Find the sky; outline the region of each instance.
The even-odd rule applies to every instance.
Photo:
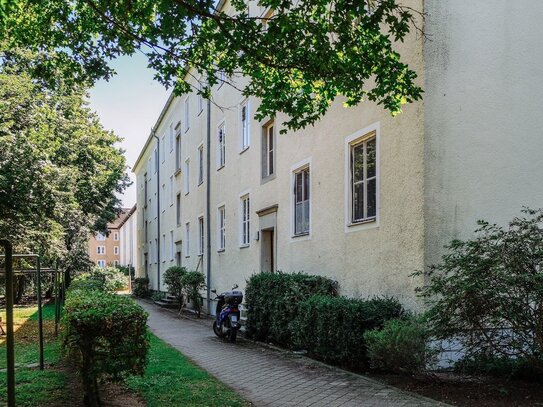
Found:
[[[147,68],[146,58],[140,54],[129,57],[120,57],[111,64],[117,74],[107,82],[103,80],[98,82],[90,91],[90,108],[97,112],[104,127],[109,130],[113,130],[116,134],[124,139],[119,146],[126,151],[125,155],[127,160],[128,169],[133,185],[127,189],[121,199],[124,207],[132,207],[136,202],[135,176],[131,172],[131,168],[135,162],[170,93],[161,85],[153,79],[153,71]]]

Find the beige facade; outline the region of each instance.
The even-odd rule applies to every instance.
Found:
[[[120,265],[127,266],[137,267],[137,262],[138,260],[136,255],[137,251],[136,238],[136,230],[137,208],[135,204],[128,212],[121,221],[119,225],[120,247]]]
[[[90,238],[88,243],[89,251],[89,256],[92,262],[101,267],[121,265],[121,234],[120,227],[121,223],[130,211],[130,209],[126,208],[122,210],[115,222],[108,224],[108,234],[106,235],[98,233]]]
[[[207,102],[192,94],[169,99],[134,167],[137,178],[138,209],[137,230],[138,275],[149,275],[152,288],[165,291],[161,276],[170,265],[178,264],[210,274],[209,287],[224,291],[236,282],[243,290],[246,280],[254,273],[276,270],[307,272],[331,277],[339,281],[341,293],[350,296],[390,295],[397,297],[409,308],[420,307],[414,289],[423,282],[410,276],[443,254],[443,243],[459,236],[469,236],[475,225],[474,217],[484,213],[485,206],[499,211],[506,207],[507,216],[518,212],[517,202],[538,203],[542,197],[529,188],[530,182],[515,186],[515,199],[496,205],[491,195],[502,196],[500,182],[485,179],[485,162],[493,159],[483,148],[500,149],[490,136],[475,142],[466,127],[461,134],[452,125],[465,119],[474,125],[478,122],[476,105],[463,113],[458,100],[454,112],[447,107],[451,96],[441,95],[440,75],[445,75],[455,99],[465,77],[473,76],[476,68],[469,60],[452,76],[435,47],[413,33],[397,47],[403,58],[418,72],[420,84],[425,87],[427,100],[405,106],[403,113],[394,117],[372,102],[364,102],[355,108],[344,108],[339,98],[315,126],[281,135],[282,116],[256,121],[253,117],[260,101],[252,98],[246,100],[228,83],[216,86],[209,116]],[[427,27],[457,32],[437,10],[442,8],[437,0],[413,1],[411,6],[432,11],[426,18]],[[511,181],[531,168],[530,180],[540,179],[543,173],[540,165],[532,161],[522,164],[522,155],[514,155],[518,163],[508,168],[507,180]],[[466,21],[473,30],[470,47],[477,47],[477,23],[471,24],[470,7],[450,3],[448,7],[458,21]],[[462,195],[463,191],[475,191],[484,177],[487,198],[477,201],[478,209],[474,211]],[[467,157],[471,174],[458,179],[452,171],[462,169],[470,141],[477,146]],[[532,151],[541,151],[542,138],[530,133],[523,142]],[[507,44],[495,41],[493,49],[507,54]],[[462,43],[454,46],[455,60],[462,60]],[[229,78],[239,87],[243,87],[244,78]],[[460,222],[456,209],[463,207],[465,216]],[[476,91],[466,85],[463,91],[467,96]],[[450,41],[446,32],[440,34],[439,41]],[[255,6],[252,10],[256,16],[265,11]],[[492,130],[504,137],[508,136],[494,126]],[[532,128],[528,123],[515,123],[523,128]],[[502,115],[501,121],[517,122]],[[490,211],[485,218],[492,219],[496,214]],[[210,172],[206,172],[208,152]]]

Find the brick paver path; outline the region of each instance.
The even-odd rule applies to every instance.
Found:
[[[263,347],[240,338],[235,345],[221,340],[214,335],[211,327],[201,322],[179,317],[169,311],[159,308],[152,304],[139,301],[140,305],[149,313],[148,323],[152,332],[177,349],[211,374],[237,391],[247,400],[258,406],[311,406],[315,407],[358,406],[368,407],[387,406],[444,406],[444,404],[387,386],[362,376],[324,365],[307,358]]]

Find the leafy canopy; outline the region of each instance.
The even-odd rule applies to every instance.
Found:
[[[123,0],[112,1],[80,0],[0,0],[0,22],[3,26],[0,36],[11,47],[21,47],[38,51],[56,51],[33,65],[34,74],[50,82],[57,82],[59,72],[75,83],[92,82],[100,78],[108,78],[114,73],[108,64],[112,58],[141,51],[147,55],[149,64],[156,72],[156,79],[179,94],[191,91],[190,77],[207,78],[199,92],[206,97],[211,97],[210,89],[224,76],[232,86],[238,86],[234,78],[244,76],[247,80],[241,89],[245,95],[259,97],[262,102],[257,111],[257,120],[281,112],[287,115],[285,128],[296,129],[312,124],[324,114],[337,96],[345,95],[347,107],[356,105],[366,98],[381,105],[393,114],[400,112],[402,104],[420,99],[422,90],[416,83],[416,73],[402,60],[393,43],[403,40],[422,14],[397,0],[303,0],[299,1],[271,0],[252,1],[232,0],[220,9],[214,0]],[[260,14],[267,9],[272,12]]]

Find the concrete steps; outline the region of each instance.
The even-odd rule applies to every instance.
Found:
[[[162,299],[158,301],[154,301],[154,303],[164,308],[178,309],[179,307],[179,303],[175,297],[169,294],[167,296]]]

